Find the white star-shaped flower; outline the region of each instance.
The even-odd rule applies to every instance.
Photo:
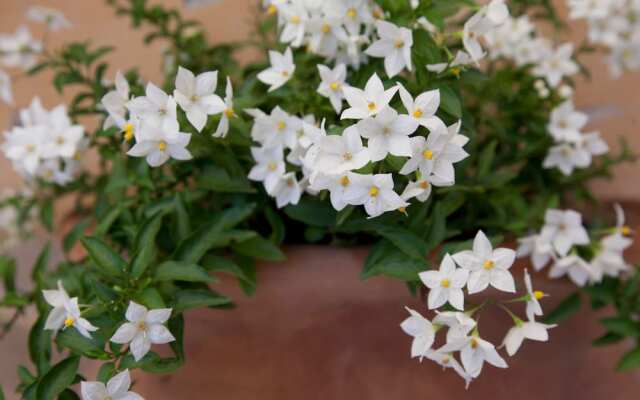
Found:
[[[259,73],[257,77],[260,81],[270,86],[269,92],[273,91],[281,87],[289,81],[293,75],[296,67],[293,61],[293,56],[291,48],[289,46],[284,53],[280,53],[276,51],[269,51],[269,56],[271,67]]]
[[[535,291],[533,290],[531,278],[526,269],[525,268],[524,274],[524,278],[525,286],[527,291],[528,299],[526,303],[526,312],[528,320],[534,320],[535,316],[542,316],[543,312],[539,300],[546,296],[544,292],[537,290]]]
[[[299,201],[302,193],[302,189],[298,181],[294,172],[290,172],[283,175],[278,179],[271,193],[272,196],[276,198],[276,203],[278,208],[282,208],[289,204],[297,205]]]
[[[33,21],[46,24],[49,30],[54,31],[69,28],[72,26],[61,11],[43,6],[30,6],[26,13],[27,18]]]
[[[386,108],[394,96],[398,89],[397,85],[387,90],[385,90],[381,80],[375,72],[369,79],[364,90],[349,86],[343,88],[344,95],[350,107],[342,112],[341,119],[362,119],[376,115]]]
[[[522,257],[531,256],[531,260],[535,270],[538,271],[545,267],[553,257],[553,247],[550,241],[539,235],[535,234],[522,238],[518,239],[519,246],[516,252],[517,257]]]
[[[566,43],[553,50],[549,51],[544,57],[541,62],[536,65],[531,72],[537,76],[544,77],[552,88],[554,88],[558,86],[564,77],[570,76],[576,74],[579,70],[578,66],[572,58],[573,50],[573,43]]]
[[[174,337],[164,325],[171,315],[172,309],[157,309],[149,310],[145,307],[132,301],[131,300],[125,314],[127,321],[119,327],[110,340],[115,343],[122,344],[130,343],[130,349],[135,361],[141,360],[149,351],[152,344],[163,344],[175,341]]]
[[[224,102],[225,106],[218,126],[216,132],[212,136],[216,138],[225,138],[229,130],[230,118],[237,118],[234,108],[233,99],[233,89],[231,79],[227,76],[227,85],[226,85]]]
[[[340,114],[342,107],[342,103],[344,98],[343,89],[345,85],[346,73],[346,64],[338,64],[333,70],[324,65],[318,65],[318,69],[321,80],[321,82],[317,90],[318,93],[323,96],[328,98],[337,114]]]
[[[218,72],[214,71],[205,72],[196,76],[189,70],[180,66],[176,77],[175,84],[174,96],[177,102],[186,114],[187,118],[197,131],[200,133],[206,124],[208,115],[213,115],[221,113],[226,109],[225,103],[215,92],[217,86]]]
[[[464,310],[464,296],[462,288],[465,286],[469,277],[469,271],[461,268],[457,268],[453,260],[449,254],[446,254],[442,261],[438,271],[429,271],[421,272],[419,276],[423,283],[430,289],[428,297],[428,305],[429,309],[433,309],[438,308],[448,302],[455,308],[459,310]]]
[[[435,115],[438,109],[440,102],[440,93],[438,89],[425,92],[419,95],[414,100],[411,94],[399,83],[399,93],[403,104],[409,115],[417,121],[419,125],[423,126],[431,131],[446,130],[446,126],[442,120]]]
[[[124,128],[126,123],[127,105],[130,99],[130,86],[124,75],[119,71],[117,71],[115,79],[115,90],[109,92],[101,98],[101,103],[109,115],[105,120],[104,125],[104,129],[107,129],[113,126]],[[133,138],[131,137],[129,141]]]
[[[345,200],[348,204],[355,205],[363,205],[370,218],[377,217],[385,212],[397,210],[408,205],[393,189],[394,185],[393,181],[392,174],[380,174],[372,175],[358,174],[352,173],[350,176],[350,184],[345,193]]]
[[[58,290],[42,290],[43,296],[46,302],[53,307],[46,319],[44,329],[49,330],[57,331],[64,328],[74,327],[83,337],[91,338],[91,333],[99,329],[94,326],[87,320],[81,317],[77,297],[73,298],[69,297],[61,282],[58,280]]]
[[[401,329],[408,335],[413,337],[411,349],[411,358],[420,357],[420,358],[425,357],[433,344],[435,339],[435,331],[431,322],[416,311],[406,307],[405,308],[411,315],[401,323]]]
[[[131,384],[131,380],[129,370],[124,370],[110,379],[105,386],[105,383],[94,381],[81,381],[81,392],[83,400],[144,400],[141,396],[134,392],[129,391]]]
[[[462,267],[469,270],[470,274],[468,282],[468,289],[470,294],[476,293],[484,290],[490,285],[499,290],[509,292],[515,292],[515,285],[514,280],[509,270],[515,260],[515,251],[505,248],[498,248],[494,250],[489,240],[482,231],[478,231],[473,243],[473,251],[466,250],[457,253],[452,256],[455,262]]]
[[[151,124],[142,124],[136,131],[136,144],[126,153],[130,156],[135,157],[145,157],[148,164],[152,167],[157,167],[162,165],[171,158],[182,161],[192,159],[192,155],[186,148],[190,141],[191,135],[179,131],[179,126],[178,121],[174,120],[165,122],[162,126],[158,126]]]
[[[590,241],[588,234],[582,223],[582,218],[581,214],[573,210],[568,210],[548,209],[545,214],[545,224],[541,231],[541,236],[547,241],[551,242],[554,248],[561,256],[565,256],[574,245],[587,245]]]
[[[531,318],[529,321],[525,322],[518,320],[515,325],[509,330],[504,339],[503,343],[509,356],[513,356],[518,350],[525,338],[526,339],[543,342],[547,342],[549,338],[547,330],[556,327],[556,325],[549,325],[534,321]]]
[[[460,351],[460,356],[462,364],[469,375],[474,378],[478,376],[481,372],[484,362],[486,362],[499,368],[507,368],[507,364],[503,358],[497,352],[494,345],[476,335],[472,335],[446,344],[437,351],[447,353],[454,351]]]
[[[400,156],[411,156],[412,152],[411,142],[409,136],[417,130],[419,123],[407,115],[399,115],[392,107],[387,107],[374,117],[366,118],[358,122],[357,127],[361,136],[368,139],[368,147],[371,160],[375,162],[382,160],[389,154]]]
[[[550,120],[547,128],[552,137],[557,141],[566,141],[575,142],[579,140],[581,135],[580,131],[588,123],[588,116],[585,114],[575,110],[572,100],[567,100],[551,111]]]
[[[372,57],[384,58],[385,73],[391,78],[397,75],[405,68],[412,71],[411,50],[413,43],[412,31],[406,28],[397,26],[389,22],[382,20],[376,21],[376,27],[379,39],[369,46],[364,53]]]
[[[437,315],[433,320],[433,324],[447,326],[448,328],[446,338],[446,343],[451,343],[466,338],[471,331],[476,327],[477,323],[475,320],[463,312],[451,311],[440,312],[436,311]]]
[[[177,104],[174,98],[163,91],[152,83],[148,83],[146,89],[145,96],[135,97],[127,103],[127,108],[131,113],[133,118],[141,120],[146,124],[157,126],[161,126],[166,123],[177,122]]]
[[[280,178],[285,172],[285,168],[284,157],[282,148],[278,146],[272,147],[263,147],[259,148],[255,147],[250,148],[252,155],[256,163],[250,171],[248,177],[250,180],[263,182],[267,193],[273,193],[276,186]]]
[[[340,174],[349,171],[356,170],[365,166],[371,159],[370,153],[368,148],[363,146],[360,134],[356,126],[350,126],[344,130],[343,135],[326,135],[319,137],[319,143],[313,147],[318,149],[309,150],[316,153],[313,165],[313,169],[316,173],[335,174]]]
[[[569,255],[555,261],[549,272],[549,278],[559,278],[563,276],[568,275],[571,281],[573,281],[576,285],[581,287],[585,285],[590,281],[595,279],[594,270],[588,262],[576,255]]]

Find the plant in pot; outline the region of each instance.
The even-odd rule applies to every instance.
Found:
[[[30,188],[1,200],[10,225],[22,228],[37,215],[46,228],[54,232],[53,201],[60,196],[75,197],[75,222],[62,241],[67,258],[51,269],[47,244],[33,269],[33,287],[26,291],[15,287],[15,261],[5,256],[1,264],[5,293],[2,304],[19,315],[32,305],[39,313],[28,338],[33,367],[19,366],[19,394],[26,399],[73,398],[137,398],[154,390],[144,378],[130,392],[131,371],[170,375],[189,362],[189,323],[206,331],[207,325],[185,317],[189,310],[230,308],[234,301],[213,288],[221,275],[232,275],[246,297],[261,293],[257,277],[265,262],[284,261],[283,243],[297,265],[339,254],[362,263],[362,279],[382,276],[400,281],[425,304],[406,309],[397,326],[378,326],[406,333],[409,358],[435,362],[469,384],[493,367],[504,368],[525,341],[549,341],[549,330],[578,309],[581,296],[590,296],[593,306],[615,305],[616,316],[602,320],[607,331],[600,345],[638,337],[639,273],[622,257],[634,235],[618,205],[616,224],[594,220],[588,231],[576,209],[596,201],[587,186],[593,179],[609,176],[612,166],[635,158],[625,145],[614,155],[599,134],[583,131],[589,117],[572,105],[573,77],[581,71],[580,56],[592,48],[552,43],[537,31],[536,24],[550,23],[560,30],[563,26],[549,2],[494,0],[481,5],[471,1],[350,0],[346,1],[264,1],[254,40],[246,42],[269,56],[241,66],[233,57],[244,44],[210,45],[203,26],[172,10],[140,0],[109,0],[117,14],[130,17],[135,27],[147,26],[146,41],[165,41],[164,82],[144,82],[135,69],[115,73],[113,85],[105,79],[109,68],[103,57],[112,49],[77,42],[49,52],[24,29],[1,39],[2,62],[8,67],[23,66],[29,74],[51,69],[57,90],[76,89],[72,103],[47,110],[37,98],[20,112],[20,124],[7,131],[2,149]],[[610,46],[613,70],[633,68],[634,4],[621,1],[589,11],[582,2],[570,2],[574,17],[605,22],[610,14],[626,20],[625,28],[593,26],[609,35],[595,42]],[[546,267],[550,278],[566,277],[579,288],[550,313],[542,313],[547,293],[540,291],[536,272]],[[53,30],[69,25],[59,12],[35,7],[28,15]],[[621,370],[640,366],[638,344],[619,361]],[[80,359],[96,360],[100,368],[90,376],[80,375]],[[90,150],[99,155],[98,169],[83,169],[81,161]],[[517,255],[532,258],[530,271],[512,269]],[[233,318],[226,310],[212,311],[218,327]],[[100,124],[90,135],[79,117],[91,117]],[[310,252],[294,247],[305,242],[321,246]],[[302,292],[294,310],[301,311],[307,300]],[[3,74],[3,91],[10,90],[10,76]],[[291,288],[312,284],[299,277]],[[195,347],[208,348],[206,337]]]

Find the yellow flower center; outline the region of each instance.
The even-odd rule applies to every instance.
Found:
[[[271,171],[276,171],[277,167],[277,164],[273,162],[270,162],[268,165],[268,169]]]
[[[321,29],[322,32],[325,33],[329,33],[331,30],[331,26],[328,24],[323,24],[322,28]]]
[[[472,349],[476,349],[478,346],[479,345],[476,339],[474,338],[472,338],[470,342],[470,346]]]
[[[630,227],[625,225],[620,228],[620,232],[625,236],[630,236],[632,232],[631,228]]]
[[[275,15],[273,14],[277,13],[277,8],[274,4],[270,4],[267,10],[267,14],[270,15]]]
[[[419,187],[425,190],[428,189],[429,185],[430,184],[426,181],[422,181],[419,183]]]
[[[277,129],[280,130],[284,130],[286,127],[286,123],[283,121],[279,121],[277,125]]]
[[[376,103],[372,102],[369,102],[368,104],[368,108],[370,111],[374,111],[376,108]]]
[[[422,154],[425,159],[430,160],[433,158],[433,151],[427,149],[425,150],[424,150]]]
[[[421,118],[423,115],[423,111],[419,109],[416,109],[413,114],[414,118]]]
[[[353,9],[355,8],[351,8],[347,10],[347,16],[350,18],[355,18],[357,15],[357,10]]]
[[[161,151],[165,151],[167,147],[167,143],[164,141],[160,141],[158,145],[158,149]]]
[[[403,45],[405,44],[403,40],[399,39],[397,40],[396,40],[394,44],[397,49],[399,49],[405,46]]]
[[[29,153],[31,153],[35,151],[35,146],[31,144],[28,144],[26,147],[26,151]]]
[[[340,83],[336,82],[332,82],[329,86],[330,86],[331,90],[336,91],[340,88]]]
[[[298,16],[292,16],[290,19],[290,21],[291,23],[296,24],[300,23],[300,17]]]
[[[380,9],[376,8],[375,10],[374,8],[373,14],[372,12],[374,18],[377,19],[379,19],[383,17],[383,15]]]
[[[441,362],[445,365],[449,363],[450,362],[450,358],[449,356],[445,356],[445,358],[444,356]]]
[[[350,180],[349,179],[346,175],[342,177],[340,181],[340,184],[344,187],[348,186],[350,184]]]
[[[233,108],[227,108],[226,110],[225,108],[224,114],[229,118],[233,117],[235,114],[235,112]]]
[[[372,197],[377,197],[380,191],[378,187],[374,186],[372,186],[369,191],[369,195]]]
[[[289,72],[287,71],[283,71],[282,70],[281,75],[286,78],[287,77],[289,77]]]
[[[450,280],[445,278],[441,280],[441,287],[446,288],[448,288],[450,285]]]
[[[458,67],[453,67],[452,69],[451,67],[451,72],[454,76],[459,77],[461,73],[461,69]]]
[[[124,137],[125,141],[129,142],[133,139],[134,135],[133,130],[134,132],[134,128],[133,124],[129,123],[128,123],[123,126]]]
[[[145,331],[147,327],[146,326],[145,322],[144,321],[140,321],[137,325],[138,330],[141,331]]]
[[[401,207],[397,209],[399,210],[398,211],[402,213],[406,213],[406,207]]]
[[[295,185],[295,181],[291,178],[290,177],[287,181],[287,186],[292,187]]]
[[[544,298],[545,293],[541,291],[534,291],[533,296],[534,294],[534,297],[538,300],[542,298],[543,296]]]
[[[77,161],[79,161],[81,159],[81,155],[80,152],[76,152],[73,156],[73,159]]]
[[[64,137],[60,136],[59,135],[56,139],[56,143],[59,145],[63,145],[66,141]]]
[[[485,260],[483,264],[483,268],[486,270],[490,270],[493,269],[495,264],[494,261],[490,260]]]
[[[70,327],[74,325],[75,321],[76,320],[72,317],[67,317],[64,321],[65,328],[66,327]]]

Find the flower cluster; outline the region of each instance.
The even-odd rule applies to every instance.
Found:
[[[567,275],[577,286],[583,286],[590,283],[598,283],[606,276],[616,277],[632,268],[624,259],[623,252],[633,244],[631,237],[632,231],[625,223],[624,213],[620,205],[615,205],[617,220],[616,227],[607,230],[598,242],[593,242],[583,224],[581,215],[577,211],[551,209],[547,210],[545,217],[545,224],[540,232],[526,237],[519,240],[520,244],[517,252],[519,257],[530,256],[532,264],[536,271],[541,270],[551,262],[552,265],[548,275],[552,278],[558,278]],[[586,260],[586,255],[590,255],[590,261]]]
[[[581,131],[588,121],[587,115],[575,109],[572,100],[566,100],[552,111],[547,128],[555,143],[550,149],[543,163],[543,168],[557,168],[565,175],[570,176],[575,169],[586,168],[591,165],[593,156],[605,155],[609,150],[607,143],[603,140],[598,132],[585,133]]]
[[[175,90],[171,96],[152,83],[147,84],[144,96],[130,98],[130,87],[124,75],[117,73],[115,83],[115,89],[107,93],[100,102],[108,114],[105,127],[118,126],[123,132],[125,141],[130,142],[135,138],[135,144],[128,150],[127,154],[134,157],[145,157],[148,164],[153,167],[161,166],[170,159],[189,160],[192,156],[187,147],[191,139],[191,134],[182,132],[178,119],[178,104],[184,112],[188,121],[196,131],[202,132],[206,125],[210,115],[222,114],[218,127],[212,136],[223,137],[229,132],[229,119],[235,116],[231,80],[227,80],[226,96],[224,100],[215,94],[218,77],[217,71],[206,72],[196,76],[190,71],[180,66],[175,81]]]
[[[364,62],[366,57],[363,49],[365,45],[371,42],[375,21],[383,16],[383,11],[375,2],[368,0],[335,0],[317,1],[295,0],[264,0],[263,2],[268,14],[277,16],[278,25],[280,29],[279,41],[290,44],[294,48],[305,46],[309,51],[339,63],[344,63],[357,68]]]
[[[26,178],[31,180],[37,178],[60,185],[65,185],[74,180],[80,170],[81,165],[80,160],[89,143],[86,137],[84,127],[73,123],[69,117],[65,105],[60,105],[51,110],[45,110],[40,101],[37,97],[32,100],[30,106],[20,111],[20,120],[21,124],[4,133],[5,141],[1,147],[6,157],[12,161],[15,170]]]
[[[141,396],[134,392],[129,391],[131,384],[131,380],[129,370],[124,370],[111,378],[106,385],[104,383],[96,381],[81,381],[81,392],[83,400],[144,400]]]
[[[480,230],[473,241],[473,250],[466,250],[452,255],[446,254],[438,270],[422,272],[418,275],[429,291],[427,305],[430,310],[439,309],[448,303],[457,311],[436,311],[436,316],[430,321],[415,310],[407,309],[411,315],[400,325],[404,332],[413,337],[411,352],[411,358],[427,358],[446,368],[451,368],[465,380],[467,385],[480,374],[485,362],[500,368],[507,368],[507,363],[499,354],[492,343],[480,337],[478,324],[479,318],[474,318],[488,303],[465,309],[465,298],[463,290],[466,286],[469,295],[481,292],[490,286],[498,290],[510,293],[516,293],[515,281],[510,271],[516,256],[516,252],[506,248],[493,248],[489,239]],[[547,330],[555,326],[536,322],[535,317],[543,315],[539,300],[546,295],[540,291],[533,291],[530,277],[525,269],[524,281],[526,293],[512,301],[526,302],[527,322],[522,320],[506,307],[506,303],[500,305],[512,318],[514,325],[504,337],[503,345],[511,357],[516,353],[524,340],[547,341],[549,336]],[[435,350],[436,333],[446,327],[445,343]],[[460,362],[453,355],[459,351]]]
[[[431,193],[431,186],[452,186],[455,182],[455,173],[453,165],[469,156],[463,149],[469,138],[459,134],[460,122],[448,128],[436,115],[440,101],[439,90],[428,91],[414,98],[400,83],[386,90],[376,73],[368,81],[364,90],[346,85],[344,81],[344,66],[339,66],[333,71],[321,65],[320,72],[324,79],[318,91],[340,90],[350,107],[342,112],[341,118],[360,120],[337,134],[327,134],[323,123],[320,127],[313,124],[314,117],[301,118],[289,115],[277,106],[269,115],[257,110],[249,111],[255,119],[251,137],[261,145],[251,149],[256,164],[249,174],[249,179],[263,182],[267,192],[277,200],[278,207],[297,203],[304,189],[313,194],[328,189],[333,207],[340,211],[348,205],[362,205],[371,218],[388,211],[400,210],[408,206],[407,201],[415,197],[424,203]],[[398,174],[415,177],[399,195],[396,191],[392,174],[361,173],[363,168],[381,163],[389,155],[405,158],[405,162]],[[407,114],[401,114],[388,105],[398,91]],[[286,159],[292,167],[298,167],[302,173],[302,180],[293,171],[287,172]],[[335,109],[341,108],[342,98],[335,98]],[[424,135],[422,129],[429,133]]]
[[[617,78],[626,70],[636,70],[640,68],[640,22],[637,17],[640,12],[640,5],[637,1],[629,0],[569,0],[570,19],[585,19],[588,24],[588,38],[590,42],[607,48],[609,55],[607,59],[611,74]]]

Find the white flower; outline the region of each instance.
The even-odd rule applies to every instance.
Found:
[[[279,9],[279,16],[284,23],[284,27],[280,35],[280,41],[284,43],[290,43],[294,47],[299,47],[303,42],[307,22],[308,24],[309,16],[304,4],[297,2],[299,3],[283,4]]]
[[[348,204],[355,205],[364,205],[366,211],[371,218],[376,217],[388,211],[393,211],[405,206],[406,208],[407,204],[393,189],[394,185],[391,174],[386,174],[366,175],[352,173],[349,178],[351,183],[345,193],[345,200]]]
[[[48,130],[48,137],[42,153],[44,158],[54,158],[58,157],[65,158],[73,158],[78,150],[80,142],[85,138],[84,126],[78,125],[73,125],[67,114],[66,108],[62,105],[55,108],[49,113]]]
[[[573,245],[587,245],[590,241],[586,230],[582,224],[582,218],[581,214],[573,210],[568,210],[548,209],[545,214],[545,224],[541,231],[541,236],[546,240],[552,243],[555,250],[562,256],[566,256]]]
[[[0,34],[0,64],[10,68],[20,68],[27,70],[34,66],[37,60],[37,56],[42,52],[42,44],[33,38],[26,26],[21,26],[12,34]]]
[[[130,301],[129,305],[126,311],[125,316],[128,322],[123,323],[112,336],[110,340],[115,343],[122,344],[130,343],[130,349],[135,361],[141,360],[149,351],[152,344],[163,344],[175,341],[174,337],[168,329],[163,324],[168,320],[171,315],[172,309],[159,309],[149,310],[145,307],[134,302]]]
[[[166,123],[172,123],[177,122],[177,114],[176,109],[177,105],[175,99],[156,86],[152,83],[148,83],[146,87],[146,96],[142,96],[134,98],[127,103],[127,107],[134,117],[143,121],[145,125],[161,126]]]
[[[444,368],[442,369],[452,368],[458,375],[464,379],[466,384],[467,389],[472,379],[472,378],[463,368],[457,360],[453,357],[452,353],[446,353],[439,350],[429,350],[424,353],[424,357],[435,362]]]
[[[268,85],[270,85],[269,92],[273,91],[281,87],[292,78],[295,69],[295,65],[293,61],[292,49],[288,46],[284,54],[276,51],[269,51],[269,56],[271,67],[259,73],[257,77],[260,81]]]
[[[501,291],[511,292],[515,292],[515,283],[509,269],[513,264],[515,259],[515,251],[505,248],[498,248],[494,250],[489,240],[482,231],[478,231],[473,243],[473,251],[466,250],[452,255],[455,262],[462,267],[471,271],[468,282],[468,289],[470,294],[476,293],[485,289],[490,285]]]
[[[41,6],[30,6],[28,9],[26,14],[27,18],[33,21],[46,24],[51,31],[55,31],[71,27],[71,23],[66,18],[62,12],[58,10]]]
[[[461,268],[457,268],[453,260],[449,254],[446,254],[442,261],[439,271],[429,271],[421,272],[419,276],[423,283],[430,289],[428,297],[428,305],[429,309],[433,309],[438,308],[448,302],[455,308],[459,310],[464,310],[464,296],[462,288],[466,285],[469,275],[469,271]]]
[[[591,155],[586,149],[573,143],[561,143],[550,148],[548,153],[543,162],[543,167],[548,169],[553,168],[558,168],[565,176],[570,176],[576,168],[585,168],[589,166],[592,160]]]
[[[478,64],[479,60],[483,58],[486,54],[480,42],[480,38],[492,29],[493,23],[487,17],[486,12],[486,8],[483,8],[475,14],[464,24],[463,31],[463,44],[466,51],[474,62]]]
[[[249,173],[248,178],[255,181],[262,181],[268,194],[272,194],[280,178],[285,172],[285,166],[283,152],[282,148],[278,146],[272,147],[264,147],[260,148],[252,147],[251,152],[256,164]]]
[[[503,358],[497,352],[494,345],[476,335],[472,335],[446,344],[437,351],[444,352],[460,351],[460,355],[462,364],[469,375],[474,378],[480,374],[485,361],[499,368],[507,368],[507,365]]]
[[[78,298],[70,298],[59,280],[58,282],[58,290],[42,290],[43,296],[46,302],[53,307],[49,314],[45,323],[44,330],[50,330],[57,331],[63,328],[73,327],[82,335],[88,338],[92,338],[90,333],[99,329],[81,316],[78,303]]]
[[[47,128],[43,125],[23,127],[16,127],[5,134],[5,141],[2,146],[5,156],[16,164],[19,169],[23,169],[28,175],[34,175],[39,166],[47,143]]]
[[[565,76],[570,76],[576,74],[579,70],[578,66],[572,59],[573,47],[573,43],[565,43],[557,48],[555,51],[550,51],[532,71],[536,76],[544,77],[552,88],[557,87]]]
[[[151,124],[143,124],[137,129],[136,136],[136,144],[126,153],[130,156],[137,157],[145,157],[148,164],[152,167],[157,167],[163,164],[171,158],[184,161],[192,159],[192,155],[186,148],[190,141],[191,135],[179,131],[179,126],[178,121],[166,121],[162,126],[158,126]]]
[[[127,105],[129,100],[130,92],[130,86],[124,75],[119,71],[117,71],[115,79],[115,90],[109,92],[101,98],[101,103],[109,115],[104,124],[104,129],[107,129],[113,126],[117,126],[123,129],[126,123]],[[130,130],[128,141],[132,139],[132,133]]]
[[[405,67],[410,71],[412,70],[411,49],[413,42],[412,31],[406,28],[397,26],[387,21],[380,20],[376,22],[377,33],[380,39],[372,44],[365,52],[368,55],[373,57],[384,58],[385,73],[391,78],[400,73]]]
[[[329,174],[339,174],[364,167],[371,159],[369,150],[363,146],[361,137],[356,126],[350,126],[344,130],[343,135],[323,135],[319,137],[319,142],[313,151],[317,151],[313,165],[314,171]]]
[[[473,318],[462,312],[448,311],[443,312],[437,312],[437,316],[433,320],[433,324],[447,326],[448,328],[446,338],[446,343],[451,343],[466,338],[471,331],[476,327],[477,323]]]
[[[623,208],[617,203],[614,204],[614,209],[616,216],[616,232],[624,236],[629,236],[634,233],[632,229],[626,224],[625,218],[625,214]]]
[[[503,346],[505,346],[508,354],[512,356],[516,353],[525,339],[545,342],[549,339],[547,330],[556,327],[556,325],[549,325],[537,322],[531,319],[527,322],[519,321],[507,333],[503,341]]]
[[[216,138],[225,138],[229,130],[230,118],[236,118],[237,116],[234,109],[233,100],[233,89],[231,79],[227,76],[227,85],[226,85],[224,102],[225,106],[218,126],[216,132],[212,136]]]
[[[370,78],[367,83],[364,90],[349,86],[342,89],[349,106],[351,107],[342,112],[341,119],[362,119],[376,115],[388,106],[389,103],[399,88],[395,86],[385,91],[382,81],[375,72]]]
[[[557,260],[556,260],[549,272],[549,278],[558,278],[567,275],[578,286],[585,286],[590,280],[598,278],[594,274],[594,269],[582,258],[576,255],[570,255]]]
[[[0,70],[0,99],[9,105],[13,105],[13,98],[11,78],[4,70]]]
[[[461,148],[465,138],[461,135],[453,134],[446,130],[437,130],[429,134],[426,139],[422,136],[418,136],[410,138],[411,155],[399,172],[404,175],[409,174],[419,169],[423,177],[433,175],[441,182],[455,182],[455,172],[453,164],[459,162],[468,157],[468,153]]]
[[[417,121],[419,125],[423,126],[431,131],[444,130],[446,127],[443,121],[435,115],[440,103],[440,94],[439,89],[428,91],[421,94],[414,100],[410,93],[399,83],[399,93],[403,104],[409,115]]]
[[[553,247],[550,241],[539,235],[532,235],[518,239],[519,246],[516,252],[517,257],[525,257],[531,254],[531,260],[535,270],[538,271],[545,267],[549,262],[553,255]]]
[[[383,160],[389,154],[400,156],[411,156],[412,152],[411,142],[409,136],[417,130],[419,123],[407,115],[399,115],[393,108],[387,107],[374,117],[369,117],[358,122],[357,127],[361,136],[368,139],[368,147],[372,162]]]
[[[508,8],[505,3],[505,0],[492,0],[487,8],[487,16],[490,21],[495,25],[499,25],[504,23],[509,17],[509,12]]]
[[[583,18],[588,19],[599,19],[608,16],[609,12],[613,5],[614,1],[610,0],[568,0],[567,3],[569,7],[570,11],[569,17],[572,19],[579,19]]]
[[[290,172],[279,177],[272,191],[270,194],[276,198],[277,207],[282,208],[289,204],[297,205],[299,201],[302,193],[302,189],[299,182],[297,180],[294,172]]]
[[[252,138],[266,147],[271,147],[278,146],[284,148],[294,149],[297,144],[298,131],[302,128],[302,122],[299,118],[290,115],[277,106],[272,111],[270,115],[264,115],[257,118],[252,130]]]
[[[129,391],[131,384],[131,380],[128,368],[127,369],[112,377],[105,386],[105,383],[94,381],[81,381],[81,392],[83,400],[144,400],[141,396],[134,392]]]
[[[451,186],[455,183],[451,181],[445,181],[434,175],[431,175],[426,178],[422,177],[415,181],[410,181],[405,188],[401,195],[402,199],[406,201],[414,197],[418,199],[418,201],[423,202],[427,201],[432,191],[432,186],[444,187]]]
[[[547,128],[552,137],[557,141],[568,141],[575,142],[580,140],[581,133],[581,129],[585,126],[588,121],[588,116],[585,114],[575,110],[571,100],[567,100],[552,111],[550,117],[550,121]]]
[[[451,62],[443,63],[428,64],[426,67],[430,72],[441,73],[448,68],[454,68],[459,74],[459,67],[460,67],[472,64],[474,62],[470,55],[466,52],[461,50],[458,50],[454,58]]]
[[[311,187],[313,191],[329,190],[330,194],[330,201],[333,207],[338,211],[344,209],[348,204],[345,200],[345,194],[351,182],[349,177],[350,173],[348,171],[341,174],[325,174],[319,173],[313,180]]]
[[[346,64],[339,64],[332,70],[324,65],[318,65],[318,69],[321,80],[321,82],[317,90],[318,93],[323,96],[328,98],[337,114],[339,114],[342,109],[342,102],[344,98],[343,89],[345,85],[346,73]]]
[[[401,329],[408,335],[412,336],[413,340],[411,348],[411,358],[420,357],[420,358],[425,357],[427,352],[431,349],[435,339],[435,331],[431,322],[416,311],[406,307],[405,308],[411,315],[401,323]]]
[[[535,316],[539,316],[543,315],[543,313],[539,300],[547,295],[543,292],[538,290],[535,291],[533,290],[531,278],[526,269],[524,271],[524,278],[525,286],[527,291],[528,299],[526,303],[526,310],[527,318],[532,321]]]
[[[213,115],[221,113],[226,109],[225,104],[220,97],[215,94],[217,83],[217,71],[204,72],[196,77],[191,71],[182,67],[179,67],[175,82],[174,96],[176,101],[185,112],[188,120],[200,133],[206,124],[208,115]]]

